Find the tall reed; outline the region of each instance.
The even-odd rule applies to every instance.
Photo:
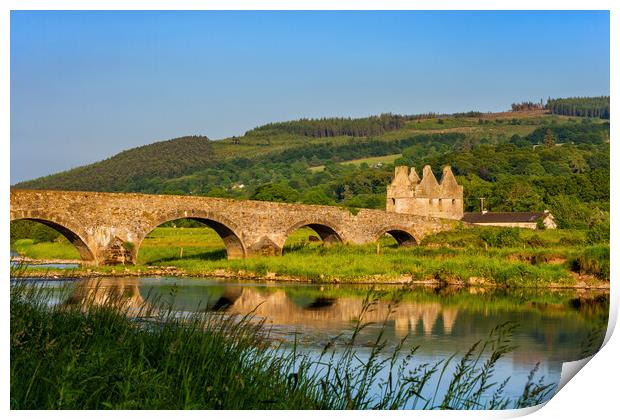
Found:
[[[376,292],[368,293],[354,330],[328,343],[317,358],[299,350],[295,342],[291,348],[275,344],[264,324],[253,316],[231,316],[221,313],[180,313],[163,304],[136,307],[122,294],[114,295],[105,301],[94,299],[95,294],[83,294],[81,299],[66,300],[63,304],[49,306],[49,291],[37,286],[18,282],[11,289],[11,409],[92,409],[111,408],[140,409],[185,409],[206,408],[229,409],[448,409],[513,408],[539,404],[550,397],[554,385],[534,380],[535,367],[520,397],[513,400],[503,395],[507,380],[498,383],[494,377],[494,369],[499,359],[512,350],[511,340],[514,324],[502,325],[493,330],[484,342],[477,343],[453,366],[457,356],[431,364],[419,364],[411,369],[418,347],[405,348],[404,339],[392,350],[388,349],[383,327],[366,357],[359,355],[357,342],[360,332],[369,326],[364,320],[366,314],[373,310],[379,298]],[[447,384],[445,393],[439,391],[442,382]]]

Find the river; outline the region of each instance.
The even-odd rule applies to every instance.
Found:
[[[382,327],[387,341],[385,352],[390,352],[405,338],[405,349],[419,344],[419,349],[410,363],[411,368],[422,363],[432,363],[455,354],[463,355],[475,341],[484,340],[495,326],[509,321],[517,324],[512,343],[517,347],[500,360],[496,368],[494,379],[497,383],[510,376],[504,395],[514,398],[520,395],[529,373],[536,364],[540,363],[538,374],[543,375],[545,383],[558,383],[563,362],[576,360],[599,349],[607,322],[609,295],[607,291],[578,291],[571,289],[555,291],[528,289],[499,290],[475,288],[456,289],[381,285],[373,287],[378,299],[372,310],[364,316],[364,321],[375,323],[361,331],[357,341],[358,351],[362,358],[369,354],[371,344]],[[51,294],[50,304],[80,301],[88,294],[96,301],[103,301],[111,295],[123,295],[132,308],[164,302],[182,313],[220,311],[232,314],[246,314],[252,311],[257,318],[263,319],[272,339],[290,346],[295,339],[301,352],[312,355],[318,355],[323,348],[341,334],[348,335],[355,326],[370,285],[325,285],[168,277],[156,278],[139,278],[133,277],[64,281],[32,281],[56,292]],[[595,332],[594,348],[584,345]]]

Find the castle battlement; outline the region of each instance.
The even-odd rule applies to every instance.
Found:
[[[441,180],[438,182],[428,164],[422,169],[422,178],[419,177],[415,169],[404,166],[396,166],[393,182],[387,187],[386,211],[424,216],[454,219],[461,219],[463,215],[463,187],[458,184],[449,165],[443,168]]]

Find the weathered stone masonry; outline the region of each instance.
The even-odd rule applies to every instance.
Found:
[[[410,169],[406,166],[396,166],[394,180],[387,188],[386,211],[391,212],[460,220],[464,216],[463,187],[458,184],[449,166],[443,167],[441,181],[437,181],[429,165],[424,167],[421,180],[414,167]]]
[[[456,222],[452,220],[375,210],[363,209],[354,215],[349,210],[336,207],[185,196],[38,190],[10,190],[10,213],[11,221],[24,219],[37,221],[55,228],[65,236],[76,246],[84,262],[96,265],[109,264],[134,264],[142,242],[148,233],[164,222],[184,218],[196,219],[207,224],[221,236],[225,244],[229,258],[239,258],[255,255],[280,255],[288,235],[300,227],[309,226],[327,243],[340,242],[358,244],[374,242],[384,234],[389,233],[402,245],[415,245],[426,235],[453,228]]]

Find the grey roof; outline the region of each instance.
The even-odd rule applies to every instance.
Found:
[[[465,213],[461,220],[470,223],[534,223],[548,215],[551,213],[546,212],[487,212],[485,213],[475,212]]]

